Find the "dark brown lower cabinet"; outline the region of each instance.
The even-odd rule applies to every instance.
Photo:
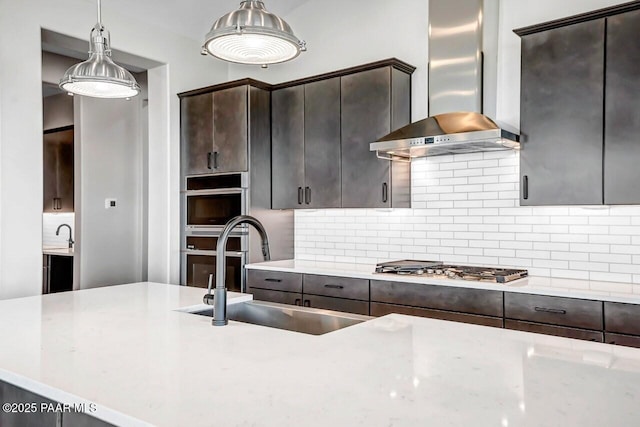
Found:
[[[0,426],[5,427],[112,427],[113,425],[93,417],[86,413],[58,412],[43,410],[42,404],[45,409],[55,407],[56,402],[14,385],[4,382],[0,382],[0,401],[4,404],[16,404],[31,405],[35,404],[33,408],[29,408],[30,412],[20,411],[0,411]]]
[[[264,289],[254,288],[249,287],[247,290],[248,293],[252,294],[254,300],[263,301],[273,302],[277,303],[295,305],[302,305],[302,294],[298,293]]]
[[[304,294],[303,302],[303,306],[330,310],[365,315],[369,315],[369,301],[352,300],[348,299],[322,296]]]
[[[529,322],[505,319],[504,324],[504,328],[509,329],[530,332],[563,337],[599,342],[603,342],[603,334],[601,331],[597,331],[574,328]]]
[[[610,344],[625,346],[631,347],[640,348],[640,336],[627,335],[611,333],[605,332],[604,337],[604,342]]]
[[[389,314],[394,313],[452,321],[487,326],[503,328],[503,319],[500,317],[495,317],[478,315],[448,311],[414,307],[372,302],[370,305],[370,315],[377,317]]]

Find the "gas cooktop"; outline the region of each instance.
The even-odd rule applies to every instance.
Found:
[[[376,265],[375,273],[382,273],[411,275],[422,275],[428,277],[432,277],[486,282],[505,283],[528,276],[527,270],[486,267],[455,265],[445,264],[438,261],[427,261],[401,260],[390,262],[380,263]]]

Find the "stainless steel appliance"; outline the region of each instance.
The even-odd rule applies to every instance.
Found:
[[[196,229],[201,228],[221,230],[228,221],[246,211],[247,203],[247,177],[245,173],[238,173],[201,177],[187,178],[186,201],[185,205],[186,209],[185,216],[187,229]]]
[[[501,283],[505,283],[526,277],[528,274],[528,270],[503,268],[456,265],[445,264],[438,261],[429,261],[401,260],[390,262],[380,263],[376,265],[375,273],[380,273],[414,275],[419,275],[427,277],[489,282]]]

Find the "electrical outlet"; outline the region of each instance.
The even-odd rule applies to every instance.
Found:
[[[117,207],[117,199],[116,199],[109,198],[105,199],[105,209],[112,209]]]

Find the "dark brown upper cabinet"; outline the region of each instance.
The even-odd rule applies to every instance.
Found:
[[[63,128],[44,131],[43,140],[43,162],[44,166],[43,185],[43,212],[74,212],[74,128],[71,126]]]
[[[410,165],[377,158],[376,153],[369,150],[369,143],[410,122],[411,76],[414,68],[397,60],[387,60],[275,86],[272,95],[272,142],[273,176],[272,209],[301,208],[377,208],[410,206]]]
[[[183,163],[183,175],[193,175],[248,171],[248,166],[249,90],[250,86],[247,80],[181,94],[181,139]]]
[[[275,90],[272,94],[272,145],[273,177],[272,208],[277,209],[300,208],[336,208],[341,206],[340,133],[340,77]]]
[[[520,166],[521,182],[520,205],[577,205],[640,204],[640,170],[636,167],[640,160],[640,146],[637,136],[640,130],[640,115],[636,107],[636,95],[640,89],[640,67],[635,59],[640,53],[640,2],[632,2],[576,16],[516,30],[521,39],[522,52],[521,87],[521,137]]]

